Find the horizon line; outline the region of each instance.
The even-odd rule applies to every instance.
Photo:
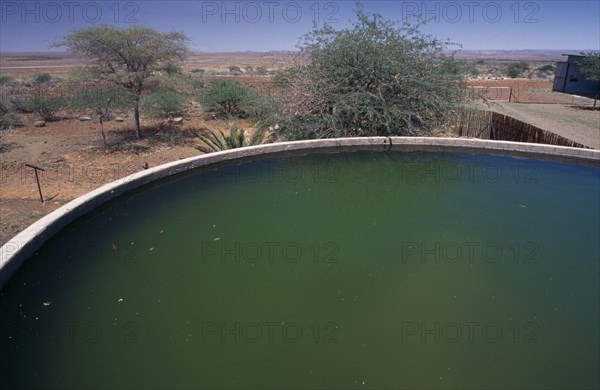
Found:
[[[442,52],[507,52],[511,53],[528,52],[593,52],[598,53],[598,49],[456,49],[454,50],[445,50]],[[190,50],[191,53],[220,54],[233,53],[255,53],[259,54],[268,53],[297,53],[301,50],[277,49],[273,49],[262,51],[254,50],[230,50],[216,51],[194,50]],[[65,54],[75,54],[68,51],[40,50],[31,50],[29,51],[0,51],[0,55],[26,53],[42,53]]]

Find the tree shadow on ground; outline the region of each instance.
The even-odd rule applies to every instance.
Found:
[[[6,153],[16,148],[22,148],[23,146],[18,144],[14,142],[3,142],[1,143],[0,144],[0,153]]]

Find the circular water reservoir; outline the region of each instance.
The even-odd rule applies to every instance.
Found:
[[[447,152],[363,151],[270,157],[191,172],[140,187],[111,200],[66,226],[31,256],[0,292],[0,339],[2,383],[6,388],[271,389],[377,389],[598,388],[599,346],[600,171],[598,167],[513,157]]]

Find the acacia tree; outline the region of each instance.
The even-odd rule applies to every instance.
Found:
[[[594,109],[596,106],[597,101],[600,94],[600,53],[591,52],[586,54],[586,56],[581,62],[579,66],[580,70],[582,74],[586,79],[591,81],[595,81],[597,89],[594,101]]]
[[[460,65],[451,55],[446,55],[444,50],[452,44],[421,33],[418,27],[407,24],[398,26],[376,14],[371,15],[363,12],[359,5],[356,20],[350,27],[338,31],[329,26],[315,27],[313,31],[303,37],[299,45],[303,59],[296,65],[289,68],[278,78],[284,88],[281,101],[282,107],[279,136],[285,139],[372,135],[414,135],[431,131],[448,116],[458,110],[464,97],[464,81]]]
[[[64,37],[62,42],[57,42],[54,46],[66,46],[68,51],[79,54],[90,60],[89,72],[95,77],[103,81],[111,82],[130,91],[134,97],[134,105],[135,129],[137,138],[141,138],[141,133],[139,109],[141,98],[145,88],[146,82],[154,73],[163,69],[166,65],[172,66],[185,59],[188,54],[188,38],[180,32],[161,33],[148,27],[136,26],[122,29],[109,26],[98,26],[78,30]]]

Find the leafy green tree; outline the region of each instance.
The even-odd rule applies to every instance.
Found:
[[[507,76],[510,78],[517,78],[521,73],[520,69],[514,67],[510,65],[507,71]]]
[[[144,102],[144,108],[151,118],[171,119],[178,116],[182,116],[184,111],[184,103],[179,94],[171,91],[159,91],[147,97]]]
[[[122,87],[114,86],[105,86],[92,89],[87,89],[82,91],[75,95],[72,101],[72,108],[79,110],[91,109],[98,117],[103,148],[106,150],[107,146],[106,136],[104,132],[104,121],[110,118],[112,111],[116,109],[122,109],[130,107],[135,98],[128,90]]]
[[[600,53],[596,52],[591,52],[586,54],[586,56],[581,62],[579,66],[581,72],[584,77],[588,80],[596,82],[597,89],[594,101],[594,107],[596,107],[597,101],[600,94]]]
[[[140,116],[139,109],[140,103],[147,81],[154,73],[163,69],[168,64],[174,64],[186,58],[188,54],[187,42],[189,38],[178,32],[162,33],[148,27],[136,26],[122,29],[109,26],[100,26],[80,29],[64,37],[63,41],[56,43],[55,46],[66,46],[69,51],[85,56],[90,62],[90,74],[102,80],[108,81],[125,88],[131,92],[135,98],[134,105],[135,130],[137,138],[141,138]]]
[[[312,32],[304,36],[299,46],[308,63],[301,63],[286,73],[287,85],[281,99],[282,108],[279,137],[284,139],[323,138],[345,136],[359,136],[416,135],[432,131],[446,118],[459,109],[464,98],[464,79],[460,65],[451,55],[447,55],[443,52],[451,44],[421,33],[419,27],[406,24],[399,26],[377,14],[366,14],[359,7],[356,20],[351,27],[336,31],[330,25],[322,28],[315,27]]]
[[[591,52],[586,54],[586,56],[581,62],[579,67],[581,72],[587,80],[600,80],[600,53]]]
[[[236,80],[232,80],[210,79],[207,84],[200,99],[205,108],[216,113],[221,116],[238,116],[243,114],[242,105],[248,94],[248,89]]]
[[[507,71],[507,76],[511,78],[515,78],[519,77],[522,73],[530,69],[528,62],[518,62],[509,65]]]

